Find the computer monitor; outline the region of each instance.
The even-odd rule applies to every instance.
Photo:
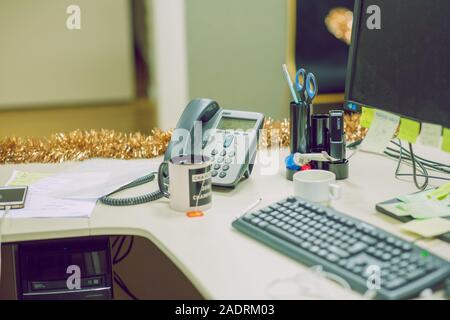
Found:
[[[345,109],[352,111],[360,111],[362,105],[384,110],[423,122],[428,122],[450,127],[450,0],[355,0],[353,31],[347,71]],[[373,4],[379,7],[380,29],[370,29],[366,23],[369,18],[375,18],[373,11],[367,12],[367,8]],[[369,26],[376,25],[377,21],[370,20]]]

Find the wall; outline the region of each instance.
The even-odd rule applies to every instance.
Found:
[[[207,97],[215,99],[224,107],[258,111],[279,119],[288,115],[289,94],[281,70],[281,64],[286,61],[287,38],[287,2],[278,0],[196,0],[192,1],[176,0],[146,0],[149,10],[148,20],[150,51],[151,72],[150,95],[158,107],[158,125],[165,129],[175,126],[177,121],[188,101],[200,97]]]
[[[146,0],[148,13],[147,20],[149,50],[150,72],[150,85],[148,90],[150,99],[158,106],[157,115],[157,122],[159,127],[166,129],[175,127],[178,119],[188,102],[187,58],[186,57],[186,17],[185,6],[189,2],[184,0]]]
[[[66,8],[74,1],[66,0],[1,0],[0,5],[0,40],[2,47],[0,54],[0,106],[8,107],[22,105],[42,105],[87,102],[130,100],[134,95],[133,70],[133,58],[129,0],[110,1],[106,0],[79,0],[75,3],[81,7],[81,30],[68,30],[66,26],[67,13]]]
[[[203,97],[215,98],[221,105],[228,108],[239,108],[245,110],[261,111],[269,116],[280,118],[288,115],[288,93],[281,69],[281,64],[285,62],[287,42],[287,2],[278,0],[196,0],[186,2],[187,41],[188,65],[188,85],[190,98]]]

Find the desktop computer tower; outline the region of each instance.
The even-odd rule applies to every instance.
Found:
[[[111,257],[108,237],[98,237],[94,238],[79,238],[63,239],[22,243],[16,245],[14,253],[17,297],[21,300],[108,300],[113,298]]]

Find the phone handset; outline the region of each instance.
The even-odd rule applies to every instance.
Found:
[[[169,160],[172,156],[191,153],[195,153],[196,148],[201,148],[203,135],[204,124],[206,123],[214,117],[220,109],[219,105],[216,101],[209,99],[195,99],[188,104],[182,114],[173,133],[172,137],[164,156],[165,161]],[[199,128],[201,124],[203,128]]]

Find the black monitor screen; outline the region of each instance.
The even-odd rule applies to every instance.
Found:
[[[349,64],[346,87],[346,108],[353,109],[362,105],[381,109],[424,122],[430,122],[450,127],[450,0],[357,0],[355,6],[352,43],[350,50]],[[372,5],[377,5],[380,10],[380,29],[368,29],[367,20],[373,16],[373,11],[367,13],[367,8]],[[371,27],[377,22],[371,19]]]

